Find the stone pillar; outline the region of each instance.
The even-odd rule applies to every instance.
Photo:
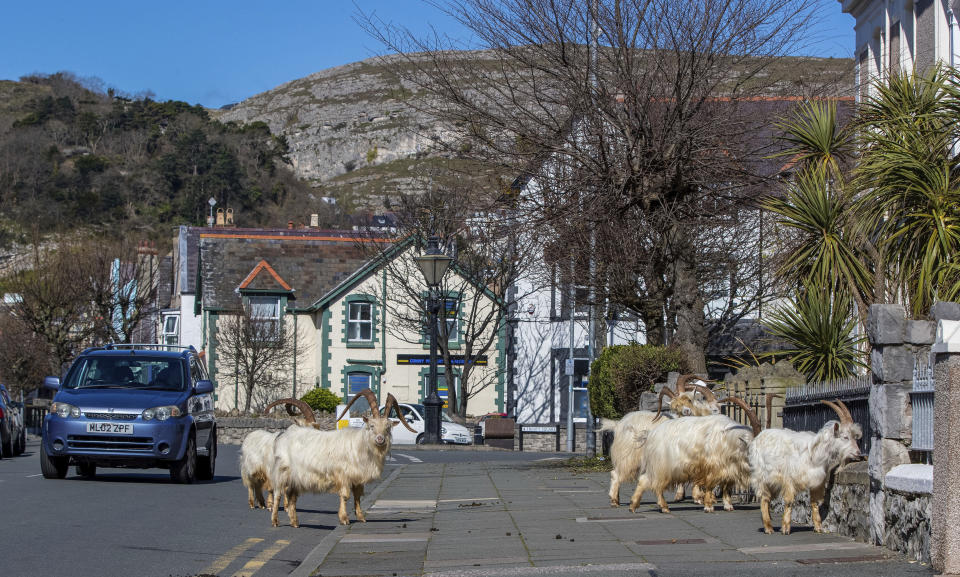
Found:
[[[870,406],[872,435],[868,463],[870,486],[870,501],[871,539],[874,544],[883,545],[885,537],[885,476],[893,467],[911,462],[908,449],[912,435],[912,425],[909,392],[912,388],[914,358],[933,342],[933,322],[907,320],[904,308],[899,305],[878,304],[870,306],[866,328],[871,347],[871,366],[873,378],[869,402]]]
[[[933,347],[935,358],[934,372],[935,386],[933,502],[933,516],[931,530],[931,563],[935,571],[942,574],[960,574],[960,518],[960,454],[953,443],[960,434],[960,321],[960,306],[956,303],[938,303],[932,310],[937,321],[937,341]]]

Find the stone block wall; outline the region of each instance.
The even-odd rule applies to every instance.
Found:
[[[281,431],[293,424],[293,419],[279,419],[252,417],[217,417],[218,442],[222,444],[241,444],[245,436],[254,430],[261,429],[271,431]],[[317,414],[317,422],[321,424],[321,428],[325,430],[334,430],[336,426],[334,414]]]

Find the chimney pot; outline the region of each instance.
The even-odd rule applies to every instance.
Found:
[[[289,229],[293,229],[294,227],[294,222],[293,220],[289,220],[287,224],[287,228]]]

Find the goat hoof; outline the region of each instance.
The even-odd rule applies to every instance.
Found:
[[[725,505],[724,508],[725,511],[733,511],[735,510],[733,505]]]
[[[790,533],[790,528],[783,528],[781,531],[783,535],[789,535]]]
[[[775,531],[771,528],[765,528],[764,531],[767,535],[772,535],[774,532]]]
[[[662,507],[661,509],[661,513],[669,514],[670,512],[669,508],[667,507]]]

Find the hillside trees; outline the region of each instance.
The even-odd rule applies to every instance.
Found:
[[[778,108],[778,83],[786,75],[799,75],[801,67],[786,67],[782,58],[802,40],[816,2],[804,0],[695,1],[690,0],[522,2],[518,0],[440,2],[447,12],[466,27],[489,63],[480,65],[453,40],[434,37],[424,38],[366,17],[367,29],[388,47],[408,56],[398,74],[428,96],[420,104],[460,131],[472,154],[500,172],[518,175],[536,187],[511,205],[553,250],[554,263],[569,271],[572,258],[577,284],[594,286],[596,295],[641,313],[650,343],[676,342],[687,351],[693,371],[705,371],[704,350],[711,331],[722,331],[769,298],[769,288],[758,273],[740,267],[740,262],[759,262],[758,234],[726,233],[737,228],[756,232],[759,218],[742,209],[751,205],[770,170],[761,161],[773,145],[765,125]],[[599,50],[590,50],[591,30],[597,31]],[[794,86],[808,86],[802,78]]]
[[[265,123],[254,123],[244,126],[214,122],[206,109],[181,102],[156,102],[147,97],[129,98],[96,90],[96,83],[82,82],[68,73],[27,77],[20,83],[26,96],[0,111],[0,194],[5,208],[0,216],[0,227],[11,240],[27,240],[33,226],[44,232],[96,227],[110,234],[122,235],[133,229],[143,238],[166,236],[166,225],[205,223],[208,209],[207,198],[214,197],[220,206],[233,208],[239,222],[249,226],[287,221],[284,205],[289,196],[306,197],[309,189],[289,171],[285,138],[273,136]],[[323,206],[311,208],[311,212],[325,212]]]

